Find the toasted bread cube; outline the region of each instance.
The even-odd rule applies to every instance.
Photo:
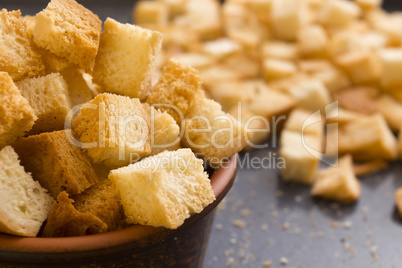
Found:
[[[200,74],[202,78],[203,82],[203,86],[207,89],[212,85],[219,82],[230,81],[235,81],[241,79],[243,76],[238,70],[234,69],[229,66],[222,64],[218,64],[220,65],[214,65],[208,68],[200,70]]]
[[[211,85],[208,91],[209,95],[216,101],[222,105],[222,109],[226,112],[228,112],[235,106],[240,102],[245,99],[245,95],[244,88],[242,85],[241,81],[224,81],[222,82],[218,82]]]
[[[75,107],[77,105],[83,104],[89,101],[94,98],[94,96],[98,94],[101,90],[100,86],[96,85],[97,84],[92,83],[92,76],[86,73],[82,70],[75,67],[71,67],[64,69],[61,73],[63,77],[67,84],[68,92],[69,98],[70,96],[71,107]]]
[[[194,152],[199,154],[213,165],[218,165],[223,161],[227,159],[234,154],[242,150],[246,145],[246,138],[249,134],[245,128],[238,121],[228,114],[224,113],[220,104],[212,100],[206,99],[194,101],[188,110],[184,125],[184,136],[182,140],[182,144],[184,147],[191,148]]]
[[[175,60],[170,60],[164,68],[160,79],[154,87],[152,92],[147,99],[147,103],[154,105],[158,110],[165,111],[171,115],[176,121],[179,124],[186,114],[191,102],[204,96],[203,91],[200,89],[201,85],[201,78],[198,71],[191,67],[182,64]]]
[[[89,72],[92,71],[99,44],[99,38],[102,27],[102,23],[97,16],[87,9],[73,0],[51,0],[47,7],[36,15],[36,23],[33,32],[34,42],[40,47],[48,50],[52,53],[58,56],[66,59],[71,63],[79,66]]]
[[[281,134],[279,156],[283,158],[286,166],[280,169],[281,178],[285,181],[292,181],[306,184],[310,184],[312,183],[321,158],[320,153],[319,153],[322,149],[322,141],[318,136],[314,135],[304,134],[285,129]]]
[[[21,166],[17,155],[11,146],[7,146],[0,150],[0,199],[3,203],[0,209],[0,232],[20,236],[36,236],[38,233],[42,224],[46,219],[50,209],[53,199],[41,185],[36,181],[34,181],[31,175],[25,171],[23,166]]]
[[[102,179],[101,181],[87,189],[81,193],[77,195],[71,197],[74,201],[73,205],[79,212],[84,213],[90,213],[99,218],[103,222],[107,225],[107,231],[117,230],[122,224],[124,216],[124,213],[119,194],[118,193],[116,185],[111,181],[106,179]]]
[[[324,29],[324,28],[318,25],[311,25],[303,28],[299,31],[298,36],[298,46],[300,54],[304,56],[316,56],[321,57],[326,56],[326,51],[328,44],[328,38],[327,34]]]
[[[329,124],[338,123],[341,127],[348,123],[352,121],[357,120],[365,116],[366,115],[356,112],[352,111],[339,107],[338,109],[334,109],[330,111],[327,114],[326,122]]]
[[[387,45],[392,46],[400,46],[401,44],[401,35],[400,26],[399,26],[401,22],[400,17],[399,19],[397,15],[389,15],[384,12],[384,14],[380,12],[379,11],[380,15],[378,16],[374,15],[375,19],[372,19],[371,23],[374,29],[383,34],[387,37]],[[370,12],[375,14],[377,12]]]
[[[296,60],[298,57],[298,50],[297,45],[291,43],[275,41],[269,41],[265,43],[264,42],[262,49],[262,54],[263,58],[271,58],[287,60]]]
[[[332,64],[329,60],[321,59],[303,59],[305,60],[300,60],[298,65],[301,72],[308,74],[313,75],[317,73],[335,69],[336,67],[332,65]]]
[[[397,141],[387,124],[383,116],[379,114],[375,114],[375,115],[363,117],[357,120],[355,120],[347,124],[339,130],[339,153],[342,154],[350,153],[354,159],[363,161],[376,159],[393,160],[397,159],[398,149]]]
[[[120,193],[121,200],[128,223],[157,226],[162,226],[172,229],[178,228],[191,213],[200,213],[204,208],[215,200],[215,197],[210,184],[207,173],[203,170],[203,161],[196,158],[193,152],[188,149],[178,149],[180,150],[169,152],[164,152],[154,156],[146,158],[139,162],[113,171],[109,174],[109,179],[115,182]],[[157,164],[161,161],[165,162],[162,166]]]
[[[290,85],[286,88],[286,92],[293,97],[296,101],[299,107],[306,109],[315,111],[323,108],[330,103],[331,99],[328,91],[322,82],[318,80],[314,79],[306,79]]]
[[[320,80],[325,86],[328,90],[330,92],[334,92],[345,88],[351,86],[351,82],[348,76],[342,71],[340,69],[334,68],[335,69],[326,70],[319,72],[316,73],[312,76],[316,79]]]
[[[248,56],[247,54],[236,54],[238,55],[234,55],[227,58],[223,61],[222,65],[227,67],[241,74],[241,78],[246,79],[251,79],[255,78],[260,77],[261,73],[261,65],[259,60],[252,56]]]
[[[321,114],[320,114],[306,110],[300,109],[294,109],[289,115],[287,120],[285,124],[285,129],[291,131],[309,135],[320,137],[321,140],[324,135],[324,122],[321,118]]]
[[[57,196],[57,202],[54,202],[51,208],[45,227],[41,236],[44,237],[59,237],[82,236],[106,232],[108,225],[91,213],[83,213],[78,211],[73,205],[74,200],[69,198],[69,195],[64,191]]]
[[[318,172],[316,181],[313,186],[311,193],[313,196],[317,196],[328,199],[338,201],[344,203],[349,203],[354,202],[360,197],[361,191],[361,187],[360,183],[354,174],[353,167],[352,157],[348,155],[339,159],[338,166],[325,169]]]
[[[36,22],[36,20],[35,16],[25,15],[26,16],[21,16],[21,19],[25,22],[27,29],[28,32],[30,37],[33,37],[33,30],[35,26]]]
[[[67,114],[71,109],[67,84],[63,78],[59,73],[49,74],[50,75],[34,78],[27,78],[16,83],[16,85],[19,89],[24,97],[28,100],[38,118],[32,128],[29,134],[36,134],[44,132],[50,132],[56,130],[60,130],[64,129],[65,121]]]
[[[209,56],[199,53],[184,53],[177,55],[173,58],[184,65],[188,65],[194,68],[199,70],[210,66],[214,63],[214,59],[213,59]]]
[[[151,75],[154,69],[155,61],[161,47],[162,39],[162,34],[158,32],[145,29],[129,24],[122,24],[108,17],[104,25],[104,30],[101,35],[101,39],[93,73],[94,82],[103,87],[104,91],[119,94],[126,95],[130,97],[143,99],[148,95],[151,82]]]
[[[203,51],[207,54],[216,59],[220,60],[234,54],[238,53],[241,49],[241,48],[240,44],[228,38],[222,38],[204,43],[203,47]]]
[[[359,164],[354,164],[353,168],[355,176],[363,176],[379,172],[379,171],[388,169],[390,164],[386,161],[382,159],[376,159],[368,162],[363,163]]]
[[[45,67],[42,61],[41,56],[34,47],[27,25],[23,18],[20,17],[21,12],[19,10],[9,12],[5,9],[2,9],[0,16],[0,38],[1,42],[0,47],[0,71],[9,73],[13,80],[17,81],[25,78],[43,75]]]
[[[169,11],[168,6],[164,3],[160,2],[144,1],[138,1],[136,5],[133,10],[133,20],[135,24],[144,25],[152,25],[163,26],[167,24],[168,22]]]
[[[381,63],[383,69],[381,77],[381,84],[384,88],[389,89],[398,88],[402,87],[402,78],[400,72],[402,69],[402,49],[394,48],[388,48],[381,51],[380,52]]]
[[[399,155],[399,159],[402,159],[402,130],[401,132],[402,128],[402,123],[398,134],[398,147]]]
[[[37,117],[34,110],[30,105],[27,99],[22,96],[20,91],[18,90],[9,74],[5,72],[0,72],[0,99],[1,105],[0,112],[2,115],[0,121],[0,149],[7,145],[11,144],[21,137],[32,128]]]
[[[360,7],[356,4],[350,1],[344,0],[327,0],[323,6],[320,12],[319,18],[319,22],[327,26],[334,27],[344,27],[348,25],[359,17],[361,13]]]
[[[189,1],[187,0],[156,0],[159,2],[165,4],[168,8],[168,10],[169,18],[173,18],[178,15],[182,14],[186,12],[186,3]]]
[[[396,192],[395,193],[395,201],[399,215],[402,217],[402,188],[398,188]]]
[[[372,114],[378,112],[378,106],[376,101],[376,97],[377,97],[379,93],[378,89],[370,87],[352,87],[342,90],[338,91],[333,94],[335,100],[339,100],[339,106],[346,109],[363,114]]]
[[[291,76],[296,73],[297,69],[297,67],[293,62],[284,60],[274,59],[268,59],[270,58],[263,60],[263,75],[266,81],[268,81],[285,78]]]
[[[166,150],[169,151],[174,151],[180,148],[180,136],[181,132],[179,126],[171,115],[166,112],[162,112],[146,103],[143,104],[149,115],[150,119],[151,133],[151,137],[150,141],[152,149],[151,156],[158,154]]]
[[[14,146],[16,151],[20,157],[22,164],[42,186],[48,190],[51,195],[55,198],[64,190],[73,195],[80,193],[96,183],[98,179],[90,163],[82,150],[72,143],[71,138],[71,130],[63,130],[47,133],[43,133],[39,135],[35,135],[20,139]]]
[[[44,62],[45,70],[46,74],[57,73],[59,73],[70,66],[72,66],[76,67],[77,65],[72,64],[66,59],[58,56],[45,49],[41,48],[38,48],[38,50],[42,56],[43,64]]]
[[[350,77],[352,81],[356,84],[360,84],[364,83],[375,82],[379,79],[381,72],[381,66],[378,57],[371,52],[367,51],[356,51],[343,55],[336,59],[337,63]]]
[[[356,52],[366,51],[369,47],[364,42],[364,38],[360,35],[355,32],[351,31],[347,31],[343,31],[337,32],[332,35],[329,45],[329,51],[333,59],[337,59],[339,57],[349,53]]]
[[[74,134],[81,143],[94,163],[105,165],[112,168],[121,167],[129,164],[151,153],[150,138],[150,125],[149,116],[141,104],[139,100],[107,93],[103,93],[98,95],[92,100],[81,107],[80,111],[74,121],[72,126]]]
[[[377,102],[377,106],[379,111],[384,117],[388,124],[392,131],[398,132],[402,123],[402,103],[399,102],[390,96],[388,95],[383,95],[378,98]]]
[[[199,36],[194,32],[184,26],[169,25],[163,28],[163,42],[162,46],[165,50],[171,48],[175,50],[179,48],[185,51],[192,51],[194,46],[199,45]]]
[[[384,0],[355,0],[355,1],[362,9],[367,10],[376,9],[380,7],[383,1]]]
[[[307,23],[307,7],[305,1],[293,0],[272,0],[271,21],[273,32],[276,38],[287,41],[292,41],[296,40],[298,31]]]

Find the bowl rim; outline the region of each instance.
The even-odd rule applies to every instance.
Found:
[[[52,238],[32,237],[21,237],[5,234],[0,234],[0,258],[5,253],[25,253],[54,253],[56,254],[69,252],[74,253],[74,252],[95,251],[101,249],[109,249],[123,246],[127,249],[128,244],[132,250],[146,247],[163,240],[179,232],[188,226],[196,222],[212,211],[222,200],[232,186],[236,175],[238,163],[238,154],[235,154],[218,169],[214,171],[210,178],[212,188],[214,192],[216,200],[205,208],[201,213],[191,215],[178,229],[172,230],[161,227],[135,225],[119,230],[104,233],[85,236],[73,237]]]

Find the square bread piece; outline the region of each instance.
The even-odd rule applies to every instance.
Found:
[[[61,131],[51,132],[20,139],[14,146],[16,151],[20,157],[22,164],[42,186],[48,190],[51,195],[55,198],[64,190],[73,195],[80,193],[96,183],[98,179],[90,163],[80,148],[76,147],[70,139],[72,138],[70,129]]]
[[[42,224],[47,218],[53,199],[41,185],[36,181],[34,181],[30,174],[25,171],[23,166],[21,166],[17,155],[11,146],[5,146],[0,152],[0,200],[3,204],[0,208],[0,232],[21,236],[36,236]]]
[[[285,167],[280,170],[281,176],[284,181],[292,181],[307,184],[312,184],[318,167],[321,160],[322,140],[319,136],[308,134],[301,135],[303,133],[291,131],[286,129],[282,131],[281,136],[279,150],[279,156],[283,158],[285,162]]]
[[[157,226],[162,226],[172,229],[178,228],[190,215],[190,213],[198,213],[215,200],[214,192],[212,190],[208,176],[203,167],[203,161],[196,158],[193,152],[189,149],[180,149],[176,151],[167,151],[151,157],[146,158],[134,164],[110,172],[109,179],[115,182],[120,193],[121,200],[128,223]]]
[[[0,13],[0,71],[8,72],[11,77],[15,81],[25,78],[32,77],[44,74],[45,67],[42,61],[41,56],[36,50],[27,28],[26,22],[20,17],[21,13],[19,10],[8,12],[5,8]]]
[[[16,141],[20,137],[22,137],[25,133],[31,129],[34,123],[37,118],[34,111],[27,100],[22,96],[20,91],[17,88],[9,74],[5,72],[0,72],[0,148],[1,148]]]
[[[187,114],[184,125],[184,135],[182,139],[182,143],[183,147],[191,148],[196,153],[204,157],[207,161],[213,165],[219,165],[225,159],[242,150],[247,144],[247,138],[251,138],[252,134],[247,131],[242,124],[230,115],[223,112],[220,104],[210,99],[202,99],[194,102],[190,107]]]
[[[350,153],[354,159],[363,161],[376,159],[393,160],[397,159],[398,149],[397,141],[387,124],[384,118],[381,114],[374,114],[376,115],[362,117],[347,124],[343,127],[339,129],[339,153],[342,154]]]
[[[32,128],[29,134],[36,134],[44,132],[50,132],[56,130],[62,130],[64,127],[66,116],[70,109],[70,103],[67,85],[65,81],[59,73],[49,74],[50,75],[34,78],[27,78],[16,83],[16,85],[23,95],[28,101],[34,110],[38,118]]]
[[[175,60],[171,59],[163,69],[162,74],[146,102],[153,105],[159,110],[168,112],[176,121],[179,124],[186,114],[189,107],[193,101],[203,97],[204,92],[200,89],[202,80],[198,71],[190,66],[181,63]]]
[[[361,191],[361,187],[360,183],[354,174],[352,157],[350,155],[346,155],[340,159],[336,167],[330,167],[326,169],[321,170],[318,172],[316,181],[313,186],[311,193],[313,196],[317,196],[328,199],[338,201],[344,203],[350,203],[356,201],[360,197]]]
[[[47,7],[36,15],[36,24],[33,31],[34,42],[40,47],[46,49],[57,56],[67,59],[71,63],[79,66],[89,72],[92,71],[99,44],[99,38],[102,27],[102,23],[97,16],[87,9],[73,0],[51,0]]]
[[[394,197],[395,201],[400,217],[402,217],[402,186],[400,189],[399,187],[395,193]]]
[[[101,35],[101,39],[93,73],[94,81],[103,87],[104,91],[128,96],[134,98],[144,99],[148,95],[151,85],[151,77],[154,70],[156,59],[161,47],[162,41],[162,34],[158,32],[146,29],[133,25],[120,23],[108,17],[104,24],[104,30]]]
[[[116,168],[125,166],[151,153],[150,138],[150,124],[149,115],[143,107],[139,99],[134,99],[124,96],[120,96],[108,93],[104,93],[98,95],[92,100],[81,107],[80,111],[73,122],[73,133],[81,143],[94,163],[105,165],[112,168]]]

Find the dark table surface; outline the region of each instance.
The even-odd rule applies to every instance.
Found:
[[[393,198],[394,191],[402,185],[402,165],[398,163],[392,164],[387,171],[361,178],[362,186],[362,196],[356,204],[346,206],[331,202],[311,198],[309,194],[310,188],[305,186],[285,184],[280,181],[275,164],[275,149],[263,149],[241,155],[240,162],[246,158],[245,164],[253,157],[266,158],[266,165],[271,164],[271,168],[256,169],[244,167],[239,169],[236,181],[231,191],[218,211],[204,263],[204,267],[263,267],[263,262],[272,261],[271,267],[354,267],[358,268],[362,267],[402,267],[402,244],[399,240],[402,236],[402,222],[396,211]],[[124,1],[86,0],[81,3],[105,20],[107,16],[114,18],[121,22],[131,22],[131,12],[134,1]],[[47,1],[39,0],[24,1],[18,0],[0,1],[0,6],[9,9],[21,9],[23,14],[34,14],[46,6]],[[402,9],[402,0],[385,1],[385,7],[389,10]],[[280,262],[287,260],[286,266]]]

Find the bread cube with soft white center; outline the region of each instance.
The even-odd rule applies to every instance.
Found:
[[[121,196],[121,200],[128,223],[156,226],[161,226],[172,229],[178,228],[190,215],[190,213],[200,213],[204,208],[216,199],[206,172],[204,172],[203,161],[196,158],[193,152],[189,149],[180,149],[176,151],[164,152],[154,156],[146,158],[134,164],[112,171],[109,176],[110,180],[114,181]]]
[[[301,29],[298,34],[298,47],[300,52],[303,56],[322,57],[326,56],[326,52],[329,40],[327,34],[325,30],[322,26],[316,25],[310,25],[312,26],[307,26]]]
[[[348,25],[359,17],[361,13],[360,7],[356,4],[350,1],[344,0],[327,0],[324,4],[320,12],[319,21],[323,24],[330,27],[344,27]]]
[[[291,76],[296,73],[297,69],[297,67],[293,62],[285,60],[275,59],[271,59],[269,58],[263,61],[263,75],[266,81],[268,82],[272,80],[280,79],[285,78]]]
[[[389,89],[399,88],[402,87],[402,78],[401,74],[402,70],[402,49],[398,48],[388,48],[380,51],[381,64],[382,66],[381,84],[384,88]]]

